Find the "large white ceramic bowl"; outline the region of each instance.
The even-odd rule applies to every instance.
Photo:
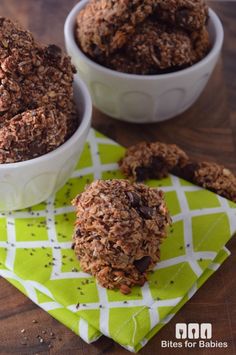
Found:
[[[74,81],[74,99],[80,115],[81,122],[78,128],[71,138],[55,150],[38,158],[22,162],[7,164],[0,164],[0,211],[6,211],[25,208],[34,205],[43,201],[63,186],[72,173],[78,160],[86,139],[91,125],[92,107],[91,99],[88,91],[84,83],[79,78],[76,74]]]
[[[119,119],[137,123],[156,122],[169,119],[187,110],[198,98],[206,85],[215,66],[222,47],[224,34],[222,25],[218,17],[213,10],[209,11],[209,18],[208,29],[212,46],[211,50],[206,57],[196,64],[188,68],[174,73],[158,75],[135,75],[122,73],[108,69],[98,64],[91,60],[81,51],[76,42],[75,37],[75,29],[76,17],[78,13],[86,4],[88,0],[81,0],[70,12],[66,20],[64,30],[66,47],[69,54],[80,75],[87,85],[91,94],[94,106],[109,116]]]

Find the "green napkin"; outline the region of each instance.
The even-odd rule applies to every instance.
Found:
[[[47,201],[30,209],[0,214],[0,274],[7,279],[37,304],[80,336],[87,342],[91,342],[98,338],[102,333],[110,337],[131,351],[138,351],[172,317],[227,257],[228,253],[224,246],[236,230],[236,205],[210,192],[206,191],[173,176],[159,181],[152,180],[147,183],[151,186],[161,187],[165,192],[167,204],[173,217],[173,226],[169,231],[169,236],[162,245],[161,259],[153,273],[149,274],[148,282],[141,288],[135,287],[130,295],[125,296],[118,291],[107,290],[99,286],[94,278],[82,271],[71,249],[71,238],[75,216],[70,202],[75,195],[83,190],[85,185],[95,179],[121,178],[122,176],[117,169],[117,161],[124,153],[124,148],[97,132],[91,130],[81,158],[72,177],[58,193]]]
[[[35,303],[73,331],[89,344],[97,340],[102,334],[82,318],[54,300],[46,289],[39,291],[37,287],[35,289],[35,283],[28,280],[27,281],[20,278],[13,272],[9,270],[2,264],[0,264],[0,275],[6,279],[23,293]],[[230,253],[226,248],[220,249],[220,251],[214,261],[209,266],[198,280],[172,311],[172,312],[163,319],[147,333],[140,342],[140,343],[133,347],[129,345],[122,345],[130,351],[139,351],[165,324],[169,322],[172,318],[179,310],[195,293],[210,276],[217,270],[230,254]]]

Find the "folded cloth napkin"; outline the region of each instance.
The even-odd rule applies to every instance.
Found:
[[[153,272],[149,274],[148,281],[143,287],[134,287],[131,294],[125,296],[118,291],[107,290],[99,286],[94,278],[82,271],[71,247],[71,238],[75,216],[73,209],[70,203],[74,196],[83,190],[85,185],[95,179],[122,178],[116,163],[124,153],[124,148],[92,129],[77,168],[71,178],[59,192],[44,203],[25,210],[0,214],[0,274],[7,279],[37,304],[84,339],[87,343],[94,341],[103,333],[131,351],[137,351],[169,321],[197,290],[225,260],[229,254],[224,246],[236,230],[236,205],[215,194],[195,186],[174,176],[159,181],[151,180],[148,185],[160,188],[165,191],[166,200],[173,220],[173,225],[170,229],[168,238],[164,242],[161,249],[161,259]]]

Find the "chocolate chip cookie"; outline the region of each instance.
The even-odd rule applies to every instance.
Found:
[[[162,191],[148,187],[142,184],[132,184],[126,180],[114,180],[101,181],[95,181],[87,187],[85,191],[74,199],[73,204],[76,209],[76,213],[77,217],[75,225],[74,238],[74,250],[80,262],[82,270],[90,273],[95,276],[100,284],[105,287],[110,289],[119,288],[121,292],[126,294],[130,292],[133,285],[143,285],[147,277],[147,271],[152,270],[156,263],[160,257],[160,246],[167,233],[167,227],[170,223],[170,217],[164,199]]]

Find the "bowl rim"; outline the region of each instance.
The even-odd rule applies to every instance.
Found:
[[[215,29],[216,35],[214,43],[211,49],[207,55],[202,59],[198,62],[189,67],[175,72],[169,73],[158,74],[150,75],[134,74],[119,72],[101,65],[97,63],[84,54],[76,42],[74,33],[76,17],[78,13],[88,2],[88,0],[82,0],[74,6],[69,13],[66,19],[64,27],[64,32],[66,47],[69,45],[73,50],[75,52],[94,69],[101,72],[106,75],[109,74],[114,77],[126,79],[142,80],[143,79],[152,81],[160,78],[164,80],[167,79],[180,77],[189,74],[194,71],[199,69],[206,64],[212,60],[220,51],[222,47],[224,38],[224,32],[222,24],[217,14],[209,6],[209,21],[211,21]]]
[[[15,169],[46,162],[46,161],[51,160],[56,156],[60,155],[63,151],[67,150],[77,142],[79,138],[86,130],[91,123],[92,115],[92,103],[90,95],[86,86],[80,78],[78,74],[75,74],[73,83],[75,87],[80,89],[82,94],[82,99],[84,103],[84,111],[82,115],[80,123],[77,129],[71,137],[67,141],[57,148],[50,152],[38,157],[21,162],[0,164],[0,172],[4,170]]]

